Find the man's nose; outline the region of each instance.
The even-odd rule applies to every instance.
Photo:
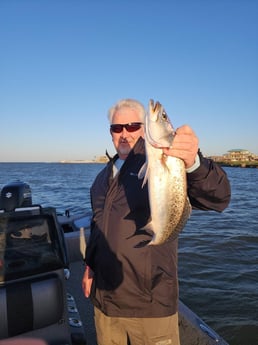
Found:
[[[121,137],[126,137],[128,134],[128,132],[124,126],[123,129],[121,133]]]

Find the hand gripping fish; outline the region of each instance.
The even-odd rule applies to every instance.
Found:
[[[145,171],[143,185],[148,182],[149,199],[151,214],[151,221],[146,227],[150,228],[154,233],[152,240],[149,243],[149,245],[160,245],[168,239],[173,239],[177,237],[184,227],[191,213],[191,206],[187,196],[187,186],[185,166],[183,160],[170,156],[164,154],[162,148],[171,147],[175,134],[174,129],[162,105],[157,101],[155,105],[153,100],[149,101],[149,112],[146,113],[145,120],[145,136],[146,158],[145,166],[139,171],[139,178],[142,178]]]

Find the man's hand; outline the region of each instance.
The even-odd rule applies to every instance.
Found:
[[[164,148],[163,150],[164,154],[182,159],[184,161],[186,169],[187,169],[193,166],[195,162],[195,160],[198,150],[199,141],[192,128],[187,125],[183,125],[176,130],[176,134],[172,143],[172,146],[169,148]]]
[[[94,274],[92,270],[91,270],[89,266],[86,266],[86,267],[82,280],[82,289],[86,298],[88,298],[90,295],[91,288]]]

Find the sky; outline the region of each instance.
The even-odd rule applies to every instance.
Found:
[[[133,98],[139,100],[147,109],[150,98],[163,104],[175,129],[186,123],[191,126],[199,138],[199,146],[204,155],[221,155],[232,149],[246,149],[258,155],[258,1],[254,0],[45,0],[0,0],[0,162],[54,162],[64,160],[85,160],[104,155],[106,150],[114,154],[107,116],[108,109],[121,98]]]

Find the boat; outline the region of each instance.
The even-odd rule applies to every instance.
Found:
[[[30,185],[21,181],[17,181],[6,185],[2,188],[0,200],[0,308],[1,312],[0,333],[0,345],[26,345],[30,344],[47,345],[97,345],[93,319],[93,310],[90,300],[84,297],[81,288],[81,280],[84,268],[83,263],[85,250],[90,232],[91,213],[87,212],[73,215],[67,210],[64,215],[57,214],[55,207],[44,207],[32,204]],[[229,344],[181,301],[179,301],[179,325],[181,345],[227,345]]]

